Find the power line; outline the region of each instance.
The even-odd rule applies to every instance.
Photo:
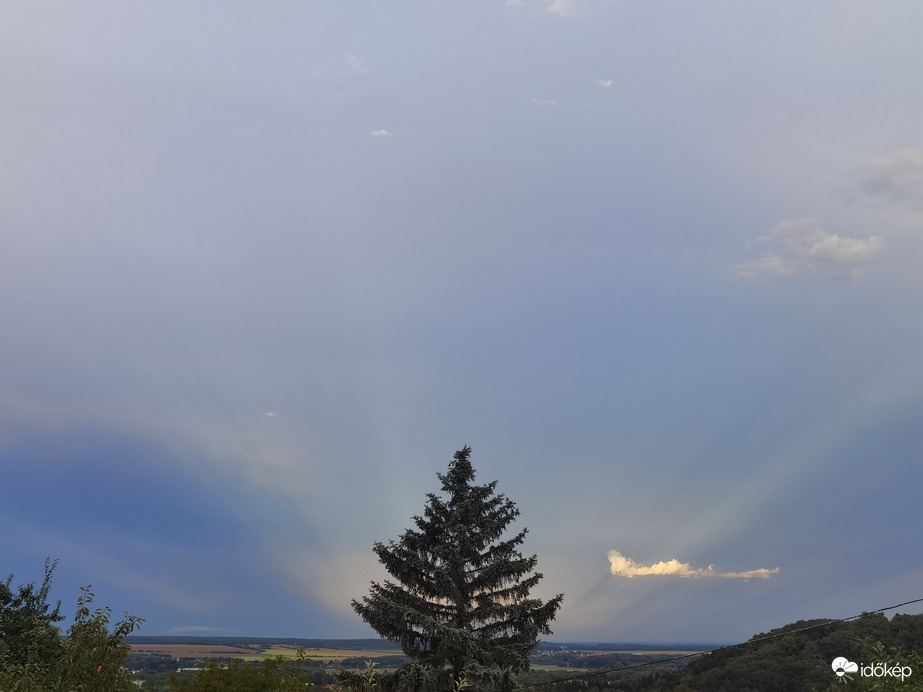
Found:
[[[863,616],[887,611],[913,604],[923,602],[923,597],[895,605],[864,612],[857,615],[839,619],[833,619],[826,622],[797,629],[764,636],[744,642],[686,654],[669,658],[624,666],[619,668],[592,672],[544,682],[521,686],[525,688],[535,688],[571,680],[595,677],[601,675],[666,663],[720,651],[732,649],[773,639],[786,635],[803,632],[857,619]]]

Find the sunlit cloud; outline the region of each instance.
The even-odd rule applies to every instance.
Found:
[[[269,418],[276,417],[278,414],[276,412],[270,411],[268,411],[263,414],[265,418]]]
[[[734,279],[755,278],[768,274],[784,276],[798,275],[802,276],[837,279],[852,279],[860,277],[860,266],[882,248],[882,236],[872,236],[866,239],[844,237],[821,230],[812,218],[795,221],[784,221],[767,235],[747,244],[765,244],[774,248],[777,254],[767,254],[758,260],[734,265],[728,269],[728,275]]]
[[[611,80],[598,80],[598,82],[602,87],[606,88],[610,88],[613,84],[613,80],[609,79]]]
[[[533,96],[530,100],[540,106],[550,106],[552,107],[557,105],[557,102],[551,99],[537,99]]]
[[[909,204],[915,207],[923,208],[923,148],[897,150],[879,158],[868,161],[859,171],[857,184],[859,191],[868,196],[882,198],[889,201]]]
[[[676,576],[684,578],[707,578],[711,577],[745,579],[767,579],[781,570],[777,567],[772,569],[763,568],[738,572],[716,572],[713,564],[703,568],[694,568],[688,563],[683,563],[675,559],[661,561],[648,565],[641,564],[613,549],[608,555],[610,563],[610,572],[614,575],[629,578],[640,576]]]
[[[372,136],[391,136],[395,133],[384,129],[371,130],[369,134]]]

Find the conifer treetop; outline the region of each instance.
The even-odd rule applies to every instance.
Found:
[[[415,528],[406,530],[396,541],[374,543],[373,550],[395,581],[372,582],[369,594],[351,604],[358,614],[383,637],[400,644],[411,661],[394,675],[406,678],[406,686],[420,685],[432,691],[453,689],[462,679],[475,680],[485,687],[510,683],[514,675],[528,669],[530,655],[541,634],[551,634],[550,625],[564,597],[560,594],[546,602],[528,596],[543,576],[535,571],[537,556],[523,556],[518,549],[527,536],[526,528],[511,537],[503,537],[508,526],[520,515],[516,505],[503,494],[496,493],[496,481],[483,485],[474,485],[475,473],[470,461],[470,447],[456,452],[446,474],[437,474],[446,497],[430,493],[422,516],[413,516]]]

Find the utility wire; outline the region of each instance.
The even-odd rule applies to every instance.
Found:
[[[624,666],[619,668],[574,675],[564,678],[521,686],[525,688],[534,688],[577,679],[589,678],[614,672],[629,670],[680,660],[714,652],[732,649],[777,638],[786,635],[808,631],[856,619],[866,615],[888,611],[907,605],[923,602],[923,597],[895,605],[864,612],[850,617],[830,620],[826,622],[797,629],[764,636],[736,644],[719,647],[713,649],[694,652],[669,658]]]

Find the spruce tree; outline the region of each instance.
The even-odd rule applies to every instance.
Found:
[[[386,686],[430,691],[459,689],[467,681],[481,689],[509,689],[515,685],[515,675],[528,670],[530,655],[541,634],[550,634],[549,625],[562,603],[562,593],[545,602],[528,595],[543,576],[534,572],[537,556],[525,557],[517,550],[526,537],[527,528],[504,540],[504,531],[521,514],[512,501],[495,492],[496,482],[474,486],[475,473],[469,460],[471,450],[467,446],[455,454],[446,474],[437,474],[446,498],[429,493],[423,516],[412,517],[417,529],[407,529],[397,541],[373,544],[376,555],[396,581],[372,582],[369,594],[351,606],[380,636],[399,644],[410,662],[400,668]]]

